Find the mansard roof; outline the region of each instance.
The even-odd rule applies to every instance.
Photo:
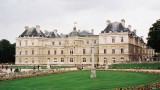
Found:
[[[25,29],[25,31],[18,37],[23,37],[27,36],[28,37],[37,37],[37,36],[41,37],[45,37],[45,35],[40,29],[39,33],[36,29],[37,28],[31,27],[33,28],[29,28]]]
[[[60,38],[60,35],[56,32],[58,31],[49,31],[45,30],[45,36],[48,38]]]
[[[115,23],[111,23],[107,25],[107,27],[101,32],[103,33],[116,32],[128,32],[129,30],[129,29],[124,27],[120,22],[113,22]]]
[[[80,35],[94,35],[92,33],[86,30],[84,30],[80,32]]]

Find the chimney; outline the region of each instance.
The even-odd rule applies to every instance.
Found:
[[[91,30],[92,35],[94,35],[94,29]]]
[[[123,18],[121,21],[122,26],[125,27],[125,20]]]
[[[107,27],[110,23],[110,20],[108,20],[106,21]]]
[[[54,33],[57,37],[57,29],[54,29]]]
[[[128,28],[131,32],[131,25],[128,25]]]
[[[136,29],[135,29],[133,31],[136,35]]]
[[[36,30],[39,34],[40,32],[40,26],[38,25],[36,25]]]
[[[25,26],[25,30],[28,30],[30,28],[27,26]]]

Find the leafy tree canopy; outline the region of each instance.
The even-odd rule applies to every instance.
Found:
[[[16,43],[12,44],[8,41],[9,40],[4,39],[0,40],[0,63],[14,62],[15,62],[15,44]]]
[[[152,27],[150,27],[147,40],[148,40],[147,43],[147,45],[152,47],[152,48],[156,50],[154,51],[159,53],[160,51],[160,19],[158,20],[154,23],[153,22]]]

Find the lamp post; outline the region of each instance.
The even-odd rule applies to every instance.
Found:
[[[92,43],[91,50],[91,54],[92,62],[91,73],[90,78],[96,78],[96,70],[94,66],[94,50],[93,41]]]

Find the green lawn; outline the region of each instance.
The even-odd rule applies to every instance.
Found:
[[[72,71],[74,72],[70,72],[55,74],[44,76],[35,77],[27,78],[12,80],[4,81],[0,81],[0,90],[103,90],[109,90],[118,87],[125,87],[137,85],[150,83],[151,82],[160,81],[158,78],[160,78],[160,76],[155,74],[145,73],[126,72],[110,71],[97,71],[97,78],[93,79],[90,78],[90,71]]]
[[[123,64],[113,64],[109,66],[109,68],[114,69],[160,69],[160,63],[137,63],[125,64],[121,63]]]

